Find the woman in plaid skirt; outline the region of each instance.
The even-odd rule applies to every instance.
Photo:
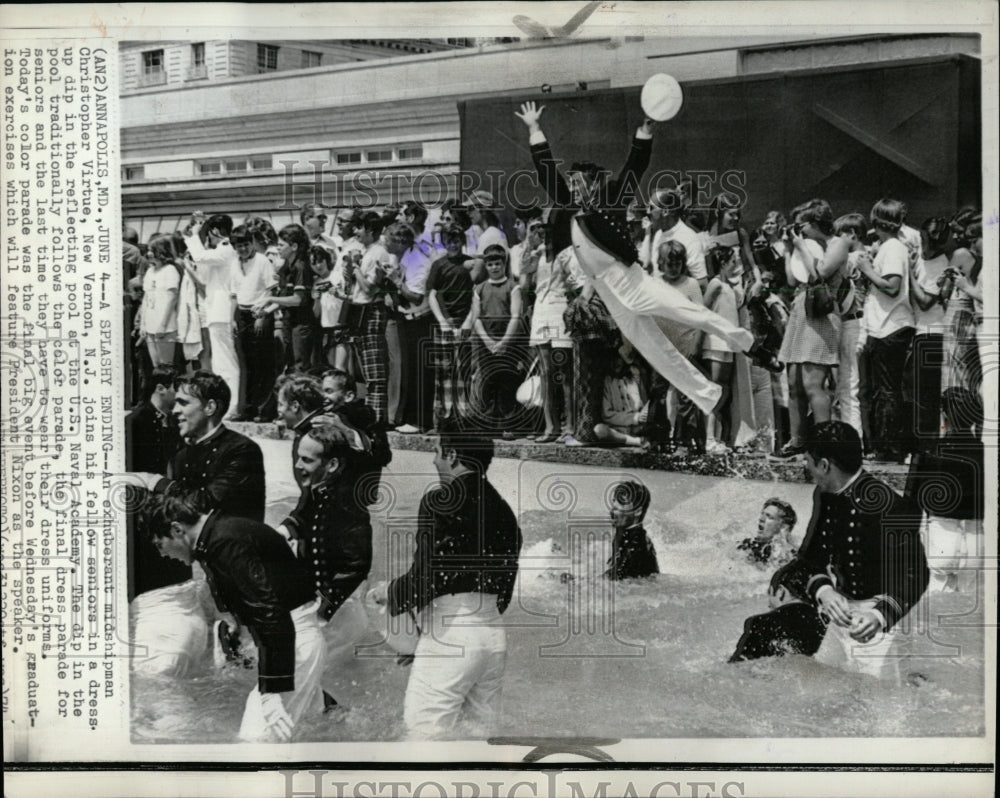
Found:
[[[387,387],[389,355],[386,334],[388,315],[385,299],[386,292],[391,289],[390,271],[395,268],[392,257],[379,241],[384,224],[382,217],[373,211],[362,216],[358,237],[365,249],[357,266],[345,264],[353,277],[352,302],[359,308],[355,326],[358,352],[366,388],[366,402],[376,416],[378,425],[386,425],[388,420],[388,402]]]

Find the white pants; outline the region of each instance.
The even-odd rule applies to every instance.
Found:
[[[295,629],[295,652],[294,691],[281,694],[284,707],[291,720],[293,729],[305,715],[323,713],[324,703],[321,681],[327,660],[326,648],[319,619],[317,615],[318,602],[311,602],[292,611],[291,615]],[[240,740],[256,742],[276,742],[275,738],[265,722],[259,687],[255,687],[248,696],[239,732]]]
[[[369,620],[362,603],[367,587],[367,582],[363,582],[337,610],[330,620],[322,627],[325,641],[328,661],[335,667],[353,660],[355,656],[355,650],[370,634]]]
[[[966,567],[968,561],[978,555],[978,538],[982,522],[974,519],[953,519],[930,515],[925,515],[921,529],[921,535],[927,558],[930,575],[928,592],[958,592],[958,572]]]
[[[898,659],[889,655],[895,639],[896,627],[888,632],[878,632],[871,641],[864,643],[854,640],[850,635],[850,627],[842,627],[831,621],[828,626],[820,647],[814,656],[815,661],[851,672],[864,674],[880,678],[899,678]],[[875,600],[850,601],[851,610],[872,609],[875,605]]]
[[[839,362],[837,376],[836,399],[839,409],[839,420],[848,424],[858,432],[859,436],[863,436],[859,398],[859,378],[857,344],[860,335],[861,319],[842,322],[839,351]]]
[[[496,605],[496,595],[465,593],[438,597],[422,613],[420,619],[422,633],[416,650],[404,701],[404,720],[409,739],[431,739],[451,736],[460,720],[470,726],[469,734],[487,736],[499,715],[503,675],[506,662],[506,637]]]
[[[209,640],[209,624],[202,603],[198,581],[189,580],[182,583],[152,590],[135,597],[129,607],[133,631],[133,642],[137,650],[131,660],[132,671],[148,675],[184,677],[196,670],[206,656]]]
[[[725,341],[734,352],[748,351],[754,342],[753,335],[705,307],[693,302],[667,283],[648,274],[637,266],[627,266],[593,243],[574,220],[572,227],[573,245],[581,268],[594,282],[595,288],[625,337],[634,345],[656,371],[687,396],[705,413],[712,412],[721,394],[721,388],[709,380],[675,348],[665,333],[657,323],[657,319],[717,336]]]
[[[235,340],[230,323],[213,323],[208,325],[211,349],[212,371],[225,381],[231,392],[231,401],[226,415],[234,415],[238,413],[241,401],[240,394],[240,369]]]

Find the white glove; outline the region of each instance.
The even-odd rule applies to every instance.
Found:
[[[286,541],[289,545],[294,548],[295,541],[287,527],[283,524],[277,527],[276,530]]]
[[[265,723],[278,740],[284,742],[291,738],[293,723],[285,708],[280,693],[266,693],[261,695],[261,702]]]

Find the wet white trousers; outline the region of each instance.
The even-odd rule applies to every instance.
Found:
[[[657,372],[688,397],[705,413],[711,413],[721,396],[721,388],[710,380],[677,350],[657,321],[662,320],[715,335],[724,339],[733,352],[745,352],[754,344],[753,335],[705,307],[693,302],[663,280],[653,277],[637,265],[626,265],[591,241],[575,219],[572,226],[573,245],[580,266],[593,281],[595,287],[625,338],[629,340]]]
[[[899,680],[899,659],[891,653],[896,637],[897,626],[888,632],[878,632],[870,641],[864,643],[854,640],[850,635],[850,627],[842,627],[831,621],[828,626],[820,647],[814,656],[815,660],[829,666],[852,672],[888,679]],[[875,607],[876,600],[849,601],[851,611],[869,610]]]
[[[443,595],[435,600],[420,614],[421,635],[417,646],[404,701],[404,718],[408,739],[440,739],[454,736],[459,723],[463,723],[462,737],[487,737],[499,716],[503,676],[507,657],[506,637],[494,595],[477,593]]]
[[[201,593],[205,582],[192,579],[179,584],[171,585],[146,592],[135,597],[129,606],[135,651],[130,663],[133,671],[147,675],[185,677],[198,670],[209,649],[209,619],[206,614]]]
[[[303,605],[290,612],[295,629],[295,650],[294,691],[281,694],[283,706],[291,721],[293,730],[302,718],[309,714],[321,714],[325,708],[321,681],[327,660],[326,644],[317,612],[319,601]],[[259,687],[255,686],[248,696],[239,732],[240,740],[258,742],[273,742],[278,741],[265,722]]]

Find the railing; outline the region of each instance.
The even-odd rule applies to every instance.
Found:
[[[202,64],[200,65],[195,65],[188,67],[186,75],[186,80],[199,80],[208,78],[207,64]]]

